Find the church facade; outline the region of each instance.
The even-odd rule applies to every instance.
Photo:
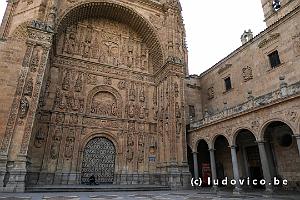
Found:
[[[254,38],[251,31],[245,31],[241,38],[243,45],[207,71],[198,76],[188,74],[188,54],[185,38],[185,32],[179,0],[19,0],[9,1],[0,29],[0,176],[0,192],[21,192],[33,186],[89,184],[92,178],[97,184],[144,185],[160,185],[175,189],[189,188],[192,177],[196,178],[221,180],[226,177],[230,179],[264,179],[269,182],[275,177],[281,181],[288,180],[288,185],[271,186],[267,185],[249,186],[264,188],[269,191],[279,188],[298,190],[300,182],[300,97],[300,65],[300,4],[299,0],[261,0],[267,28]],[[244,186],[236,184],[235,191],[242,190]]]
[[[0,58],[2,84],[1,89],[1,130],[0,186],[2,191],[24,191],[26,187],[34,185],[87,184],[93,176],[97,184],[158,184],[176,188],[185,188],[190,181],[190,173],[188,169],[186,147],[184,97],[184,87],[187,70],[187,50],[185,44],[185,32],[181,14],[181,8],[178,1],[135,1],[87,0],[73,1],[41,0],[25,1],[9,1],[1,27]]]

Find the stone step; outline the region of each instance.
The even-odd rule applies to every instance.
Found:
[[[97,185],[93,186],[87,185],[47,185],[41,186],[35,185],[37,186],[30,186],[26,187],[26,192],[32,193],[39,192],[75,192],[73,191],[80,192],[107,192],[138,191],[168,191],[172,189],[168,186],[150,185]]]

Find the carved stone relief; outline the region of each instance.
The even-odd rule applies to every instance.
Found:
[[[252,68],[248,66],[246,68],[245,66],[242,70],[242,75],[245,82],[249,81],[249,80],[253,79],[253,77]]]
[[[128,134],[127,139],[127,156],[126,154],[127,161],[131,162],[133,160],[134,152],[134,139],[132,134]]]
[[[256,131],[258,131],[260,124],[258,120],[256,120],[251,123],[251,128]]]
[[[176,99],[179,95],[179,87],[177,82],[175,82],[174,85],[174,92]]]
[[[69,159],[72,158],[74,148],[75,136],[75,130],[74,128],[70,128],[69,131],[69,133],[67,137],[66,136],[65,151],[65,158]]]
[[[294,51],[296,56],[300,56],[300,33],[296,34],[298,35],[293,36],[293,38],[292,38],[294,42],[293,43]]]
[[[175,108],[176,118],[181,118],[181,110],[178,102],[175,103]]]
[[[22,119],[26,118],[29,108],[29,102],[26,97],[22,97],[21,101],[20,102],[20,113],[19,117]]]
[[[112,85],[112,78],[108,77],[104,77],[104,84],[107,85]]]
[[[103,116],[109,116],[114,117],[119,116],[119,109],[117,106],[117,101],[115,96],[108,92],[99,92],[93,97],[91,105],[91,113]]]
[[[56,159],[58,158],[59,154],[60,145],[62,137],[62,129],[61,127],[57,127],[54,134],[52,138],[52,143],[50,149],[50,155],[51,159],[55,160]]]
[[[182,123],[181,119],[177,119],[176,122],[176,134],[179,135],[181,134],[182,128]]]
[[[66,55],[78,57],[84,59],[88,59],[103,64],[125,67],[141,71],[148,71],[149,67],[149,51],[146,45],[138,35],[127,26],[124,25],[117,22],[105,19],[99,19],[97,20],[86,20],[75,25],[68,27],[64,34],[59,40],[63,42],[63,47],[57,47],[59,53],[61,48],[63,49],[62,53]]]
[[[120,82],[119,80],[118,87],[120,90],[125,90],[127,86],[127,82],[125,80],[121,80]]]
[[[45,138],[46,136],[44,131],[40,128],[36,133],[35,137],[34,146],[37,148],[41,148],[46,138]]]
[[[286,114],[286,116],[290,121],[295,122],[296,122],[296,121],[298,117],[297,112],[293,111],[288,111]]]
[[[145,146],[144,142],[144,138],[143,134],[140,134],[138,138],[138,162],[141,163],[144,161],[144,146]]]
[[[136,94],[135,89],[135,85],[132,81],[130,85],[129,96],[129,100],[131,101],[135,101]]]
[[[83,87],[83,73],[79,72],[78,75],[74,88],[76,92],[81,92]]]
[[[42,52],[42,48],[40,46],[36,46],[33,51],[32,57],[31,59],[30,68],[31,72],[36,72],[40,64]]]
[[[207,95],[208,93],[208,98],[209,100],[214,98],[214,87],[213,86],[209,88],[208,87]]]
[[[62,87],[64,91],[65,89],[66,91],[70,90],[70,86],[71,88],[70,83],[71,85],[70,81],[71,83],[71,77],[72,79],[71,74],[71,70],[66,70],[65,75],[63,79]]]
[[[145,100],[145,93],[144,89],[145,91],[143,84],[140,88],[139,94],[139,98],[140,102],[144,102]]]
[[[29,77],[26,82],[25,84],[24,91],[24,95],[31,97],[32,96],[33,88],[33,81],[32,77]]]

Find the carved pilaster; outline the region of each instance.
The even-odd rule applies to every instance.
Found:
[[[46,68],[50,49],[52,42],[52,29],[47,24],[36,21],[33,21],[30,27],[28,28],[29,36],[27,40],[27,49],[24,58],[20,75],[19,76],[18,83],[15,94],[9,117],[9,121],[7,125],[3,142],[0,151],[2,155],[8,155],[10,160],[15,160],[15,162],[20,164],[12,169],[16,174],[18,170],[25,177],[27,162],[27,153],[33,127],[35,116],[37,110]],[[9,179],[9,183],[11,190],[16,190],[20,191],[24,190],[24,184],[18,183],[25,178],[19,177],[16,181],[12,175]],[[22,142],[18,149],[12,149],[12,152],[9,151],[11,142],[12,142],[17,138],[22,138]]]

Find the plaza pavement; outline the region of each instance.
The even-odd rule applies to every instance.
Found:
[[[229,191],[225,191],[211,192],[210,190],[206,190],[196,190],[174,191],[156,191],[134,192],[85,192],[79,193],[75,191],[72,193],[14,193],[0,193],[0,200],[25,200],[29,199],[34,200],[223,200],[240,200],[238,199],[249,200],[271,199],[278,200],[300,200],[300,193],[292,192],[285,192],[273,194],[267,194],[262,191],[248,192],[242,192],[238,195],[234,195]]]

